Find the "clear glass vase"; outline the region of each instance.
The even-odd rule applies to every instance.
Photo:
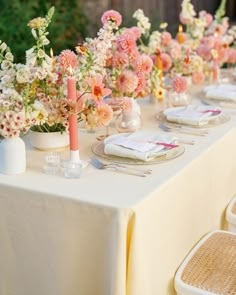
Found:
[[[132,102],[131,104],[132,106],[130,110],[129,111],[127,110],[122,111],[121,116],[120,114],[121,118],[118,122],[117,126],[118,132],[134,132],[141,128],[141,111],[140,107],[136,101],[132,98],[131,97]]]
[[[170,91],[168,95],[168,98],[170,105],[174,107],[185,106],[189,104],[190,104],[190,96],[185,92],[179,93],[172,91]]]

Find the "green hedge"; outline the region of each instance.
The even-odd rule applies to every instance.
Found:
[[[63,1],[61,0],[41,0],[37,2],[29,0],[19,1],[21,0],[0,0],[0,40],[4,41],[11,49],[15,57],[15,62],[25,62],[25,51],[30,48],[31,48],[34,42],[30,29],[27,24],[30,20],[36,17],[44,17],[51,6],[55,6],[55,13],[53,17],[52,22],[49,27],[49,39],[51,42],[48,47],[48,53],[50,47],[52,47],[56,56],[61,50],[69,48],[74,49],[78,42],[81,42],[88,34],[87,30],[88,20],[85,15],[82,7],[78,0]]]

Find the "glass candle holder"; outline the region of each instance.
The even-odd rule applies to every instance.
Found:
[[[82,169],[82,164],[77,162],[65,161],[63,167],[64,165],[64,177],[67,178],[79,178],[81,177]]]

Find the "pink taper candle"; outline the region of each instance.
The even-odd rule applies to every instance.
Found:
[[[69,130],[70,146],[70,150],[73,151],[77,151],[79,148],[78,133],[77,118],[77,114],[74,114],[69,117]],[[76,79],[73,77],[69,77],[68,76],[67,81],[68,99],[72,100],[76,102],[77,98],[76,89]]]

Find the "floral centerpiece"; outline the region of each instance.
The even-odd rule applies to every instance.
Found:
[[[180,22],[185,25],[188,38],[184,45],[193,48],[196,53],[204,60],[204,68],[208,71],[212,72],[216,74],[216,69],[226,64],[234,64],[236,61],[236,52],[234,47],[235,33],[234,27],[230,28],[228,19],[225,15],[226,0],[222,0],[214,16],[213,16],[205,11],[201,11],[197,14],[194,9],[194,7],[189,0],[183,0],[182,5],[182,10],[180,14]]]
[[[26,64],[14,64],[12,55],[8,46],[5,50],[6,54],[2,56],[0,76],[1,77],[0,84],[1,93],[0,97],[2,106],[1,111],[1,115],[7,118],[10,110],[13,123],[8,127],[8,121],[4,121],[4,127],[2,122],[1,135],[4,137],[19,136],[21,131],[25,133],[30,129],[41,132],[53,132],[58,131],[62,132],[66,130],[68,126],[68,116],[75,111],[75,106],[65,98],[63,85],[60,83],[54,60],[53,58],[46,54],[44,47],[50,43],[47,37],[48,33],[46,30],[52,18],[55,8],[51,8],[45,18],[37,18],[30,21],[28,25],[30,28],[36,44],[30,49],[26,51]],[[14,121],[21,118],[21,123]]]
[[[0,135],[4,137],[19,136],[21,132],[26,133],[29,129],[39,132],[61,132],[68,131],[68,119],[71,114],[78,113],[78,121],[85,119],[88,126],[98,127],[108,124],[112,117],[112,110],[103,100],[104,96],[109,95],[111,91],[105,87],[102,81],[104,76],[100,59],[94,60],[97,53],[95,43],[101,45],[101,39],[89,40],[85,55],[82,56],[70,50],[63,50],[59,55],[54,57],[51,48],[50,55],[46,53],[45,47],[50,44],[47,29],[52,19],[54,8],[52,7],[44,18],[38,17],[32,20],[28,23],[35,41],[35,45],[26,52],[26,64],[13,64],[13,56],[10,50],[5,43],[1,42],[1,54],[0,61],[1,65],[0,76],[0,105],[2,120]],[[77,104],[67,99],[67,77],[72,74],[77,78],[78,97]],[[9,124],[9,117],[14,123]],[[105,27],[104,31],[109,31]]]
[[[189,83],[201,84],[204,80],[204,76],[202,72],[203,66],[203,61],[201,57],[186,43],[180,44],[177,39],[173,38],[171,34],[167,31],[168,23],[161,23],[159,29],[154,31],[150,32],[150,28],[147,29],[145,34],[148,41],[146,45],[143,42],[140,46],[140,50],[147,53],[153,59],[154,65],[150,81],[153,94],[158,98],[163,97],[163,90],[162,86],[167,89],[171,88],[171,84],[174,77],[182,75],[189,79]],[[165,78],[163,83],[161,83],[161,78]],[[140,19],[146,18],[140,16]],[[156,79],[151,79],[154,77]]]
[[[152,71],[153,63],[152,59],[146,54],[140,52],[137,43],[138,40],[141,36],[142,32],[140,28],[136,27],[126,28],[120,27],[122,19],[121,15],[116,11],[106,11],[101,18],[104,25],[115,24],[115,28],[116,30],[113,41],[106,60],[106,82],[108,86],[112,91],[112,96],[116,98],[130,97],[137,98],[147,96],[150,92],[147,82]]]
[[[13,62],[14,58],[11,52],[9,47],[4,42],[0,41],[0,64],[1,62],[0,76],[0,137],[5,138],[10,138],[20,136],[21,133],[25,134],[29,129],[33,123],[37,120],[37,114],[35,113],[32,105],[28,99],[28,95],[29,87],[26,87],[19,93],[15,87],[15,83],[17,78],[17,66]]]

